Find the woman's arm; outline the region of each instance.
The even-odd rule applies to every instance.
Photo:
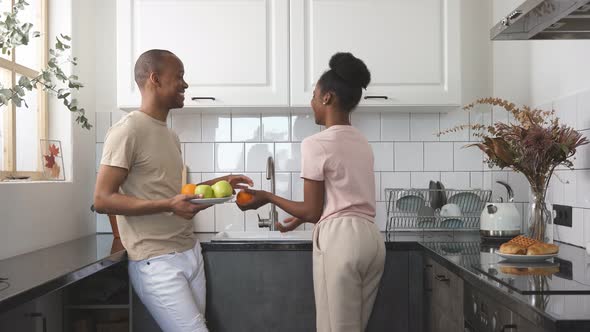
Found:
[[[324,182],[304,179],[304,202],[298,202],[289,200],[265,191],[246,189],[245,191],[253,195],[253,197],[247,204],[238,204],[239,208],[243,210],[249,210],[258,208],[269,203],[272,203],[303,222],[317,223],[322,215],[324,204],[324,197],[325,191]]]

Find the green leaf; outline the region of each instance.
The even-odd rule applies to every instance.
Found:
[[[18,84],[23,86],[29,84],[30,84],[30,82],[29,78],[25,76],[21,76],[18,81]]]
[[[41,33],[38,31],[34,31],[32,34],[33,37],[36,38],[41,36]]]
[[[62,99],[66,98],[70,95],[69,91],[68,93],[62,94],[58,93],[58,99]]]
[[[68,41],[71,41],[71,37],[67,35],[60,34],[60,36],[64,39]]]
[[[21,86],[17,85],[15,86],[13,87],[15,88],[13,88],[17,95],[22,97],[23,96],[25,95],[25,91],[24,90]]]

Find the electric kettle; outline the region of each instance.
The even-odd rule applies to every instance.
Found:
[[[512,188],[506,183],[501,181],[497,181],[498,184],[505,186],[508,193],[508,197],[505,203],[500,197],[500,202],[494,202],[486,203],[480,217],[480,236],[487,238],[508,238],[516,236],[521,233],[521,216],[513,201],[514,197]]]

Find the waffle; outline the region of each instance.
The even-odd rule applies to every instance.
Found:
[[[508,243],[514,244],[524,248],[528,248],[531,246],[540,242],[522,235],[520,235],[508,241]]]

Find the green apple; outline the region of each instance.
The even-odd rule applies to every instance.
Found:
[[[213,198],[214,196],[214,192],[211,186],[207,185],[198,185],[195,189],[195,195],[202,195],[202,198]]]
[[[228,181],[224,180],[215,183],[212,187],[214,196],[217,198],[230,197],[233,193],[233,189],[231,185]]]

